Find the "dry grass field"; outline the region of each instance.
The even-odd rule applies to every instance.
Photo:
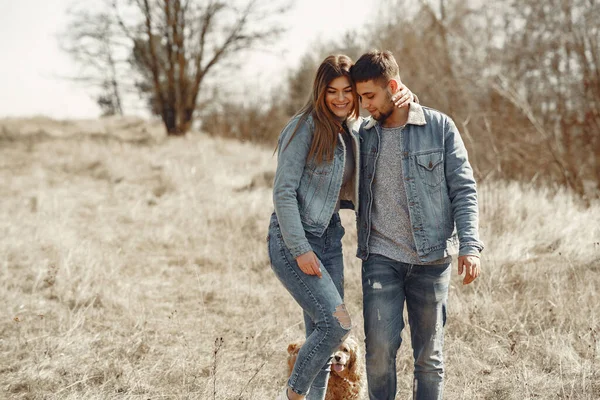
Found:
[[[286,344],[302,337],[301,311],[270,271],[265,241],[267,224],[272,208],[270,183],[275,166],[272,150],[195,133],[181,139],[167,139],[159,126],[132,119],[64,122],[37,118],[0,120],[0,399],[173,399],[270,400],[284,384]],[[483,256],[483,277],[465,287],[455,272],[451,284],[449,318],[446,334],[446,399],[600,399],[600,203],[585,209],[569,192],[552,193],[511,184],[487,183],[480,186],[482,236],[487,246]],[[352,213],[344,210],[347,302],[359,340],[363,338],[360,285],[360,263],[354,256],[356,236]],[[409,399],[413,372],[408,332],[398,357],[399,399]]]

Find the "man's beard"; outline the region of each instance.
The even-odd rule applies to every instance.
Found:
[[[374,119],[381,123],[382,123],[392,114],[394,110],[393,106],[388,110],[387,110],[384,112],[379,112],[379,115],[375,116],[373,116]]]
[[[378,116],[373,116],[374,119],[381,123],[383,123],[394,111],[394,104],[392,101],[392,96],[388,91],[387,95],[387,99],[389,102],[388,104],[389,108],[382,111],[378,110],[379,114]]]

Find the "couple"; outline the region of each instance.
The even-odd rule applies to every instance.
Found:
[[[404,302],[408,311],[414,359],[414,399],[442,399],[444,370],[442,351],[452,249],[459,245],[458,273],[465,271],[464,284],[471,283],[480,273],[479,253],[484,248],[478,237],[478,211],[476,185],[463,142],[453,121],[444,114],[411,101],[414,95],[401,83],[397,62],[389,51],[373,51],[362,55],[355,64],[345,55],[329,56],[319,65],[309,101],[289,122],[280,135],[273,197],[275,209],[269,224],[268,248],[273,271],[304,311],[306,338],[285,389],[278,399],[323,399],[326,391],[331,355],[351,330],[351,320],[344,304],[342,240],[344,233],[338,212],[340,208],[354,208],[357,214],[358,257],[362,259],[362,279],[368,391],[371,400],[393,400],[396,394],[396,355],[401,343]],[[364,121],[358,115],[358,101],[372,116]]]

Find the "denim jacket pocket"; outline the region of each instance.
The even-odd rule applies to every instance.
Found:
[[[443,178],[443,155],[442,151],[441,151],[417,155],[416,160],[419,177],[421,178],[426,185],[435,187],[439,185]]]
[[[315,175],[319,176],[322,175],[329,175],[333,172],[333,167],[332,162],[324,162],[318,163],[311,160],[306,163],[307,168],[306,168],[305,172],[314,176]]]

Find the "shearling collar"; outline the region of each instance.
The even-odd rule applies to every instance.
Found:
[[[346,121],[346,123],[350,131],[358,132],[359,129],[361,124],[363,121],[360,117],[358,118],[353,118],[349,117]]]
[[[409,110],[407,122],[406,124],[419,125],[426,125],[425,115],[422,106],[419,104],[413,102],[409,104]],[[365,126],[365,129],[370,129],[375,126],[379,122],[372,117],[369,117]]]

